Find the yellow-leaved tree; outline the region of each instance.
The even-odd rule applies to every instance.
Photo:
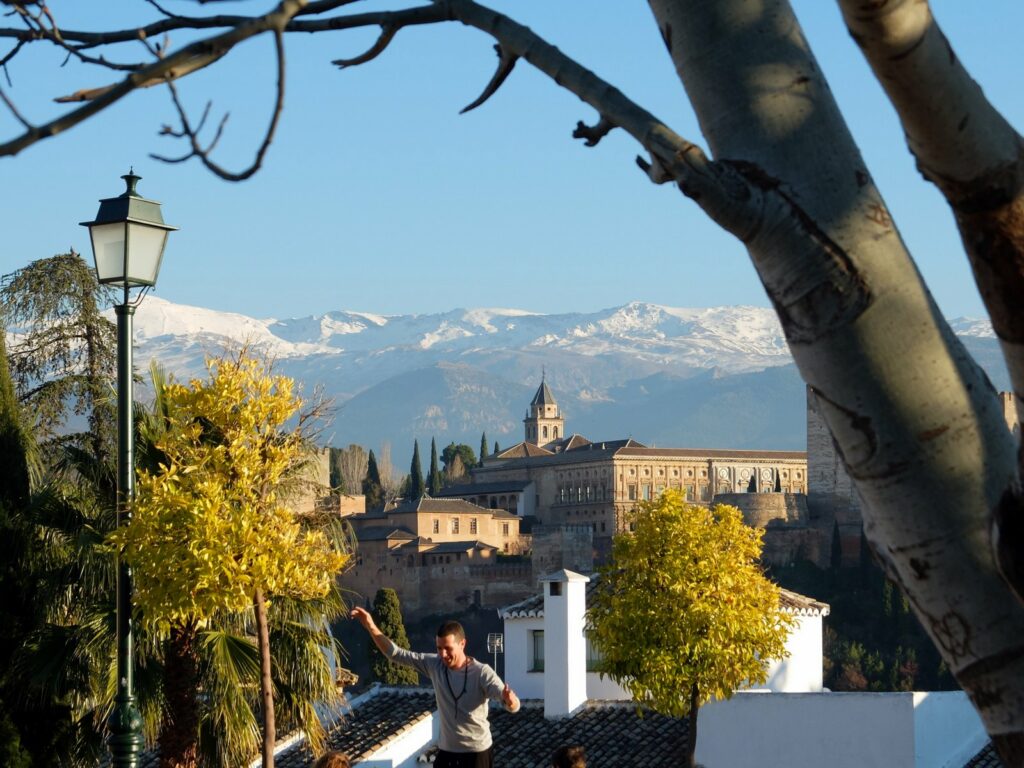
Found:
[[[628,516],[631,530],[615,536],[610,562],[603,567],[587,613],[591,639],[602,657],[602,671],[627,689],[635,701],[674,718],[689,715],[687,765],[694,766],[698,707],[711,698],[728,699],[737,688],[766,681],[768,661],[786,656],[785,641],[793,618],[779,608],[779,589],[764,576],[758,564],[762,532],[744,524],[740,510],[723,504],[709,507],[686,502],[680,493],[668,489],[657,500],[640,503]]]
[[[272,766],[275,737],[274,704],[266,599],[314,599],[326,596],[349,556],[293,506],[296,486],[302,483],[311,450],[309,427],[319,409],[306,410],[291,378],[273,374],[270,366],[246,348],[233,355],[208,361],[208,380],[162,384],[159,403],[163,426],[154,442],[156,461],[138,472],[137,497],[130,523],[109,537],[135,572],[135,605],[142,622],[177,639],[177,647],[194,642],[197,628],[213,617],[253,610],[260,663],[260,702],[263,719],[263,766]],[[161,737],[163,751],[179,753],[172,763],[165,753],[163,765],[193,764],[195,749],[181,751]]]

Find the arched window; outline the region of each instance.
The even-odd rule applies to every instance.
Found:
[[[553,427],[553,438],[557,440],[559,436],[558,431],[558,427],[556,426],[557,427]]]
[[[543,428],[543,437],[546,438],[548,437],[548,427],[545,425]]]

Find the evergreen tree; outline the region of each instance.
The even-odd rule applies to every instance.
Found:
[[[480,448],[479,455],[479,466],[483,466],[483,461],[487,453],[487,439],[486,432],[483,432],[481,436]]]
[[[500,449],[499,445],[497,441],[495,441],[492,454],[493,453],[495,455],[499,453]]]
[[[837,520],[834,524],[831,543],[830,560],[830,564],[833,571],[839,570],[842,565],[842,548],[840,531]]]
[[[452,476],[451,468],[453,460],[456,455],[460,457],[462,465],[466,469],[477,466],[477,458],[472,448],[465,444],[457,444],[452,442],[441,452],[441,459],[447,476]]]
[[[74,251],[33,262],[7,277],[0,292],[6,323],[24,331],[21,341],[9,356],[10,374],[23,407],[33,415],[38,439],[75,443],[89,450],[97,461],[114,455],[116,428],[115,404],[109,390],[116,373],[116,330],[114,324],[101,314],[100,306],[109,303],[113,294],[108,287],[99,285],[93,269]],[[71,413],[85,414],[88,424],[88,432],[67,436],[67,419]]]
[[[437,496],[442,488],[441,475],[438,466],[438,457],[435,438],[432,438],[431,449],[430,467],[428,477],[428,491],[431,496]]]
[[[423,496],[425,489],[418,444],[418,440],[414,440],[414,451],[410,469],[408,498],[415,500]]]
[[[366,475],[362,483],[362,492],[365,497],[366,507],[367,511],[372,511],[382,507],[384,500],[384,491],[374,451],[370,449],[368,456]]]
[[[410,645],[402,617],[399,599],[395,590],[390,588],[382,588],[377,591],[372,608],[372,613],[378,628],[398,646],[409,650]],[[414,669],[392,662],[381,654],[374,644],[369,643],[370,668],[373,678],[387,685],[415,685],[418,681],[418,675]]]
[[[25,516],[30,490],[25,434],[22,427],[20,411],[9,372],[5,342],[5,333],[0,326],[0,592],[6,596],[0,611],[0,764],[28,768],[32,762],[22,743],[22,735],[14,721],[16,703],[22,698],[17,681],[11,679],[12,662],[25,637],[36,624],[35,591],[32,587],[32,541],[31,530]]]

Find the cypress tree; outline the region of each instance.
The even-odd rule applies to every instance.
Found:
[[[366,500],[366,507],[368,511],[376,509],[383,505],[384,494],[378,467],[375,455],[371,448],[368,457],[367,470],[366,475],[362,483],[362,491]]]
[[[493,449],[493,454],[497,455],[500,451],[499,445],[497,441],[495,441]]]
[[[382,588],[377,591],[372,608],[372,614],[379,629],[399,647],[409,649],[410,645],[401,614],[400,602],[395,590],[390,588]],[[371,675],[377,680],[386,685],[415,685],[418,681],[418,675],[414,669],[396,664],[383,656],[372,641],[369,645]]]
[[[437,496],[442,488],[441,476],[438,466],[438,458],[435,439],[432,437],[431,449],[430,467],[428,477],[428,491],[431,496]]]
[[[479,456],[479,466],[482,466],[484,457],[487,455],[487,439],[486,432],[483,432],[481,438]]]
[[[421,462],[418,445],[418,440],[414,440],[414,451],[410,469],[409,492],[409,498],[415,500],[423,496],[425,489]]]

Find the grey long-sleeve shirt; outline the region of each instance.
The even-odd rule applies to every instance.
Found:
[[[487,750],[492,744],[488,715],[488,699],[501,702],[504,684],[491,666],[470,658],[462,670],[449,670],[435,653],[418,653],[403,649],[391,642],[391,661],[412,667],[430,679],[434,689],[440,720],[439,748],[449,752],[479,752]]]

